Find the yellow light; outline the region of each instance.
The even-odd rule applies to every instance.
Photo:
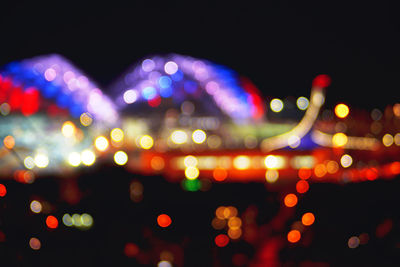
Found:
[[[392,135],[390,134],[385,134],[382,139],[382,144],[383,142],[384,146],[388,147],[392,145],[394,141],[394,139]]]
[[[334,111],[336,116],[340,118],[346,118],[349,113],[349,109],[347,105],[341,103],[341,104],[336,105]]]
[[[267,182],[272,183],[276,182],[278,180],[279,176],[279,172],[277,170],[273,169],[270,169],[266,171],[266,176],[265,174],[266,180]]]
[[[347,144],[348,140],[348,137],[343,133],[335,133],[332,138],[332,142],[335,147],[341,147]]]
[[[396,133],[396,135],[394,137],[394,141],[397,146],[400,146],[400,133]]]
[[[35,164],[37,167],[42,168],[46,168],[48,166],[49,162],[48,156],[47,155],[42,153],[38,153],[34,158]]]
[[[201,144],[201,143],[205,142],[206,138],[207,137],[205,132],[203,130],[199,129],[195,130],[192,134],[192,138],[193,142],[197,144]]]
[[[309,100],[305,97],[299,97],[296,102],[297,107],[301,110],[306,110],[309,105]]]
[[[108,139],[103,136],[98,136],[95,140],[95,145],[96,149],[100,151],[104,151],[108,148],[109,144]]]
[[[28,169],[33,169],[35,166],[35,162],[33,158],[29,156],[25,158],[24,161],[24,166]]]
[[[70,121],[66,121],[62,126],[61,131],[64,136],[68,138],[73,137],[76,131],[76,128],[74,124]]]
[[[91,125],[93,121],[92,117],[89,113],[85,112],[86,113],[82,113],[80,117],[80,121],[83,126],[87,126]]]
[[[182,130],[176,130],[171,133],[171,139],[173,143],[178,144],[183,144],[187,142],[187,133]]]
[[[114,160],[116,164],[121,165],[125,165],[127,163],[128,159],[128,155],[123,151],[117,151],[114,155]]]
[[[76,152],[73,152],[69,154],[68,158],[68,162],[71,166],[75,167],[79,166],[79,165],[81,162],[81,157],[80,153]]]
[[[273,112],[278,112],[282,111],[282,110],[284,106],[283,101],[277,98],[273,98],[275,99],[272,99],[270,103],[270,107]]]
[[[111,139],[116,142],[121,142],[123,140],[124,136],[124,132],[119,128],[114,128],[110,133]]]
[[[77,214],[73,214],[72,217],[72,224],[77,227],[83,226],[82,225],[81,215]]]
[[[231,217],[230,219],[229,217],[228,223],[228,227],[233,229],[237,229],[241,227],[242,223],[241,219],[238,217]]]
[[[82,225],[86,227],[91,227],[93,223],[93,219],[91,215],[86,213],[85,213],[81,215],[80,218]]]
[[[265,157],[264,163],[266,168],[271,169],[279,169],[283,168],[285,164],[285,159],[281,156],[269,155]]]
[[[190,180],[194,180],[194,179],[198,178],[199,174],[199,169],[195,167],[190,166],[185,169],[185,177]]]
[[[94,153],[90,150],[83,150],[81,154],[81,160],[84,165],[89,166],[94,164],[96,158]]]
[[[145,135],[141,137],[139,142],[141,147],[144,149],[150,149],[153,145],[154,144],[153,139],[152,137],[148,135]]]
[[[247,156],[241,155],[243,156],[238,156],[234,158],[233,162],[233,166],[237,169],[241,170],[248,169],[250,166],[251,162],[248,156]]]
[[[184,158],[184,163],[185,167],[196,167],[198,163],[198,161],[196,157],[189,155]]]
[[[30,204],[30,208],[32,212],[36,213],[40,213],[42,210],[42,206],[40,202],[36,200],[33,200]]]
[[[351,156],[347,154],[346,154],[341,157],[340,162],[342,166],[342,167],[347,168],[351,166],[353,162],[353,160]]]

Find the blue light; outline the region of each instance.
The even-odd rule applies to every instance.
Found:
[[[56,95],[58,91],[58,87],[52,84],[47,84],[43,86],[42,85],[37,87],[40,88],[43,94],[46,98],[50,98]]]
[[[184,82],[184,89],[187,93],[194,94],[192,93],[196,92],[198,86],[196,82],[188,80]]]
[[[153,87],[149,86],[147,87],[142,90],[142,94],[143,98],[147,100],[151,100],[156,97],[157,93],[156,89]]]
[[[171,97],[173,93],[173,87],[168,87],[166,88],[160,88],[160,95],[165,98]]]
[[[160,88],[164,88],[163,89],[167,88],[171,86],[172,82],[171,78],[170,78],[167,76],[161,76],[159,79],[159,84]]]
[[[63,93],[58,95],[56,101],[58,106],[62,107],[66,107],[70,106],[71,102],[71,100],[69,96]]]
[[[184,75],[182,71],[179,68],[178,71],[171,75],[172,80],[176,81],[177,82],[182,80]]]

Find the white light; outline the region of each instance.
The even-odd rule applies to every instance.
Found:
[[[282,110],[284,106],[283,101],[277,98],[273,99],[272,99],[270,103],[270,107],[273,112],[278,112],[282,111]]]
[[[73,152],[69,154],[68,158],[68,162],[71,166],[75,167],[79,166],[79,165],[81,162],[81,157],[80,153],[76,152]]]
[[[168,261],[162,260],[164,261],[160,261],[157,266],[158,267],[172,267],[172,264]]]
[[[63,218],[62,216],[62,220],[64,224],[64,225],[69,226],[69,227],[73,225],[73,221],[71,216],[68,214],[64,214]]]
[[[351,156],[347,154],[346,154],[342,156],[340,160],[341,165],[345,168],[347,168],[351,166],[353,162],[353,160]]]
[[[170,61],[165,64],[164,69],[167,74],[171,75],[177,72],[178,70],[178,66],[175,62],[171,61]]]
[[[31,169],[35,167],[35,162],[33,158],[29,156],[25,158],[24,161],[24,165],[27,169]]]
[[[197,144],[199,144],[203,143],[206,139],[206,134],[203,130],[199,129],[198,129],[193,132],[192,137],[193,141]]]
[[[182,130],[176,130],[172,132],[171,137],[172,142],[176,144],[181,144],[186,143],[187,139],[187,133]]]
[[[96,158],[94,153],[90,150],[83,150],[81,154],[81,160],[84,165],[88,166],[92,165],[95,161]]]
[[[292,148],[296,148],[300,145],[301,141],[301,139],[296,135],[291,135],[288,139],[288,145]]]
[[[266,172],[265,178],[266,176],[266,181],[270,183],[273,183],[277,181],[279,177],[279,172],[277,170],[273,169],[268,169]]]
[[[116,164],[121,165],[125,165],[127,163],[128,159],[128,155],[123,151],[117,151],[114,155],[114,160]]]
[[[301,110],[306,110],[309,105],[309,100],[305,97],[299,97],[296,102],[297,107]]]
[[[80,218],[83,225],[83,226],[88,227],[92,226],[93,222],[93,220],[92,216],[86,213],[85,213],[81,215],[81,218]]]
[[[137,99],[137,95],[138,96],[136,91],[131,89],[130,89],[126,91],[125,92],[123,96],[124,101],[128,104],[134,103]]]
[[[40,202],[35,200],[33,200],[30,204],[30,208],[32,212],[36,213],[40,213],[42,210],[42,206]]]
[[[109,144],[108,140],[104,136],[100,136],[95,139],[95,145],[96,149],[98,149],[100,151],[104,151],[108,148]]]
[[[43,154],[40,153],[35,156],[34,161],[37,167],[42,168],[46,168],[48,166],[49,162],[48,156],[44,154]]]

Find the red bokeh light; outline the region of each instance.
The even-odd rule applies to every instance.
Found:
[[[6,187],[2,184],[0,184],[0,197],[4,197],[6,195],[7,191]]]
[[[157,222],[159,226],[164,228],[169,226],[172,222],[171,217],[166,214],[162,214],[157,217]]]
[[[223,234],[220,234],[216,236],[214,242],[215,240],[215,244],[219,247],[225,247],[229,242],[229,237],[227,235]]]
[[[58,227],[58,222],[57,218],[51,215],[49,215],[46,219],[46,223],[47,227],[52,228],[50,229],[54,229]]]

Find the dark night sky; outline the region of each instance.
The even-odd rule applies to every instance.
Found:
[[[55,52],[67,57],[105,87],[120,75],[126,68],[147,55],[173,52],[205,58],[230,67],[253,80],[265,96],[284,97],[288,95],[298,96],[307,93],[312,79],[316,74],[326,73],[332,76],[333,83],[328,93],[328,105],[341,101],[363,108],[383,107],[399,100],[392,95],[399,86],[400,62],[400,44],[398,15],[395,6],[386,5],[337,3],[323,4],[318,1],[297,2],[281,1],[259,4],[264,1],[160,1],[133,1],[128,2],[109,1],[92,5],[78,1],[49,2],[25,1],[11,1],[2,5],[0,18],[1,40],[0,66],[14,60]]]

